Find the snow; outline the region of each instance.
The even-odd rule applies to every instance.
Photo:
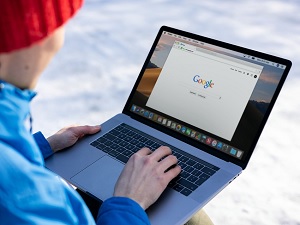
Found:
[[[34,131],[41,130],[46,136],[69,124],[98,124],[121,111],[160,26],[166,25],[196,33],[213,38],[287,58],[293,62],[293,66],[248,166],[242,174],[204,208],[216,225],[231,224],[278,224],[291,225],[300,224],[300,169],[298,165],[300,156],[300,145],[298,138],[300,123],[299,111],[300,59],[297,55],[300,51],[299,39],[300,35],[300,5],[297,0],[267,0],[263,1],[255,0],[236,1],[232,0],[219,0],[204,1],[188,0],[184,1],[174,0],[149,0],[139,1],[135,0],[111,1],[87,0],[82,10],[67,24],[65,45],[43,74],[36,89],[39,93],[32,104],[32,112],[34,119]]]

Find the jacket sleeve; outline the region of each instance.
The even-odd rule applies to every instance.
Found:
[[[0,149],[4,151],[0,158],[1,183],[0,194],[0,224],[32,224],[55,225],[76,224],[80,225],[85,224],[95,224],[94,220],[87,207],[79,195],[66,184],[62,182],[60,178],[42,166],[34,164],[10,147],[0,142]]]
[[[45,159],[52,155],[53,153],[52,149],[51,148],[49,143],[42,133],[42,132],[38,131],[40,132],[38,132],[34,134],[33,135],[33,139],[34,137],[35,141],[39,148],[42,154],[44,159]]]
[[[146,213],[141,207],[139,204],[132,200],[128,198],[122,197],[113,197],[103,202],[102,206],[100,208],[97,219],[97,225],[113,225],[118,224],[127,225],[125,224],[132,225],[150,225],[150,222]]]

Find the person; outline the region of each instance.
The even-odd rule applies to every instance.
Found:
[[[61,150],[73,145],[83,136],[97,133],[101,131],[101,126],[72,126],[64,128],[46,139],[41,132],[31,134],[31,124],[30,103],[36,94],[34,90],[40,76],[51,60],[63,44],[64,26],[69,19],[74,16],[82,4],[82,0],[29,0],[2,0],[0,10],[0,129],[0,148],[1,152],[0,163],[1,178],[0,187],[0,220],[2,224],[96,224],[146,224],[150,223],[145,211],[150,206],[157,200],[166,187],[168,183],[180,173],[181,169],[177,164],[177,159],[168,147],[163,146],[152,152],[147,148],[143,148],[133,155],[125,166],[115,186],[113,197],[103,202],[95,219],[79,194],[55,174],[44,167],[44,159]]]

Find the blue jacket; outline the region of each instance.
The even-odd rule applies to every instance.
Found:
[[[26,125],[29,120],[30,111],[29,104],[35,93],[30,90],[21,90],[5,82],[0,81],[0,171],[1,175],[0,188],[0,224],[49,224],[53,225],[60,224],[96,224],[89,210],[81,198],[70,186],[66,184],[56,175],[48,170],[44,166],[44,159],[53,153],[47,141],[40,132],[32,136]],[[121,197],[113,197],[104,202],[101,207],[98,215],[97,224],[150,224],[145,211],[134,201],[130,199]]]

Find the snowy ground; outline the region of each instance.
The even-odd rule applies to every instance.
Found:
[[[291,225],[300,224],[300,143],[298,139],[300,120],[298,115],[300,111],[299,91],[300,81],[300,59],[298,55],[300,48],[299,40],[300,36],[300,5],[297,0],[264,0],[246,0],[242,1],[226,0],[197,1],[193,0],[180,1],[176,0],[149,0],[139,1],[135,0],[111,1],[87,0],[83,9],[68,25],[65,45],[43,75],[37,88],[39,94],[32,104],[32,110],[34,118],[34,130],[42,130],[47,136],[68,124],[98,124],[115,114],[121,111],[160,26],[167,25],[174,27],[280,56],[292,60],[293,67],[285,84],[249,164],[244,173],[207,205],[205,209],[216,225],[231,224],[278,224]]]

